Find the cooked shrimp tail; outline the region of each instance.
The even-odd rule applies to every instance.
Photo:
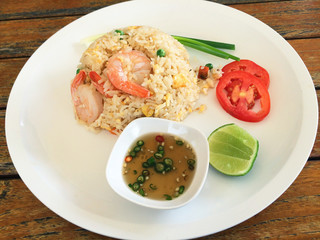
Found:
[[[119,81],[116,80],[119,76],[121,74],[113,72],[108,72],[108,76],[110,80],[110,81],[117,89],[121,90],[126,93],[136,96],[144,98],[146,98],[150,96],[150,91],[145,88],[133,82],[127,80]]]
[[[103,84],[103,81],[100,79],[102,79],[100,75],[98,75],[95,71],[91,71],[90,73],[89,71],[89,76],[92,81],[92,83],[101,94],[105,95]]]
[[[85,71],[81,70],[75,77],[71,85],[71,93],[74,106],[76,114],[78,119],[88,124],[90,124],[97,120],[103,110],[103,102],[102,95],[96,91],[96,88],[92,85],[85,84],[86,75]]]
[[[81,70],[75,77],[71,85],[71,91],[72,99],[74,103],[75,104],[79,104],[80,99],[76,93],[79,86],[84,83],[85,77],[86,79],[86,75],[85,71]]]
[[[89,72],[89,76],[92,81],[92,83],[101,94],[108,98],[109,98],[113,97],[109,95],[108,92],[109,90],[113,90],[112,84],[110,82],[107,87],[105,82],[109,80],[104,79],[98,74],[94,71],[90,71],[92,72]]]

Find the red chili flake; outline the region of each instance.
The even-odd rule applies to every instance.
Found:
[[[157,135],[155,138],[156,141],[159,142],[164,142],[164,137],[160,135]]]
[[[132,159],[132,156],[126,156],[125,158],[125,162],[127,162],[127,163],[131,161],[132,161],[133,157]]]

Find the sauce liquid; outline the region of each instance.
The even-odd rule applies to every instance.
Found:
[[[124,163],[123,172],[124,180],[128,185],[137,182],[138,175],[141,175],[143,170],[148,170],[149,174],[144,183],[140,184],[140,188],[137,192],[139,195],[139,190],[143,189],[144,196],[152,199],[161,200],[167,199],[168,195],[173,199],[184,193],[179,193],[179,189],[182,185],[185,192],[191,183],[194,175],[196,164],[196,157],[191,145],[182,139],[172,135],[166,134],[161,134],[164,139],[164,142],[158,142],[155,138],[160,135],[160,134],[155,133],[153,134],[148,134],[141,137],[135,141],[134,145],[129,149],[128,154],[131,152],[136,145],[135,143],[139,140],[143,140],[144,144],[141,149],[131,161],[127,163]],[[164,146],[164,156],[160,159],[156,159],[156,162],[163,162],[163,159],[168,158],[173,159],[173,167],[171,171],[159,173],[155,171],[154,167],[150,167],[146,168],[142,166],[142,163],[147,161],[147,159],[153,156],[158,150],[159,145]],[[195,162],[191,168],[190,166],[190,159],[194,160]],[[181,145],[177,144],[177,140],[179,140],[184,143]]]

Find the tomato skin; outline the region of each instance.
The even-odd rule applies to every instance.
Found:
[[[251,74],[246,72],[240,71],[233,71],[222,75],[217,85],[216,90],[216,95],[219,102],[223,109],[231,115],[237,119],[249,122],[258,122],[262,120],[269,114],[270,110],[270,98],[268,90],[266,86],[258,79]],[[252,110],[252,103],[254,104],[256,102],[247,102],[253,99],[256,100],[260,100],[260,108],[257,112]],[[231,94],[235,92],[238,98],[236,102],[231,99],[235,97]],[[230,86],[235,89],[230,95]],[[253,87],[254,91],[251,90]]]
[[[250,73],[261,80],[266,86],[268,89],[270,81],[269,74],[266,69],[265,69],[254,62],[250,60],[242,59],[239,61],[234,61],[226,65],[222,68],[223,73],[226,73],[234,71],[244,71]]]

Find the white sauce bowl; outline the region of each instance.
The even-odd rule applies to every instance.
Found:
[[[204,184],[207,175],[209,164],[209,148],[206,136],[198,130],[194,128],[181,123],[164,119],[145,117],[147,118],[140,118],[133,121],[125,128],[115,144],[109,158],[106,170],[106,174],[107,180],[113,190],[122,197],[132,202],[145,207],[160,209],[171,209],[180,207],[188,203],[198,195]],[[123,177],[123,168],[124,160],[128,153],[128,150],[135,140],[144,135],[150,133],[165,133],[178,136],[187,141],[193,147],[196,157],[196,161],[195,174],[189,187],[178,197],[171,200],[156,200],[141,196],[133,191],[128,186]]]

